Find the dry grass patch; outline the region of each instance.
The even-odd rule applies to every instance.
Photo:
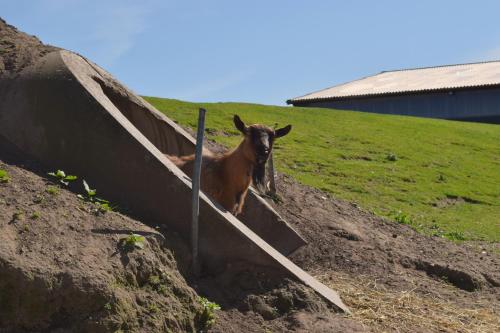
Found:
[[[343,300],[352,312],[352,318],[371,328],[375,332],[444,332],[477,333],[481,332],[488,333],[500,332],[500,317],[499,308],[495,309],[491,303],[477,299],[474,304],[464,307],[434,295],[423,295],[412,290],[400,291],[390,290],[379,284],[372,278],[360,276],[354,279],[343,274],[335,273],[319,273],[314,276],[333,289],[339,292]]]

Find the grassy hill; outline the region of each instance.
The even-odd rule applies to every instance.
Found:
[[[239,114],[246,123],[264,123],[270,126],[292,124],[294,129],[288,136],[280,140],[275,147],[275,162],[279,171],[290,175],[303,183],[331,193],[336,197],[355,202],[364,208],[402,223],[406,223],[425,233],[439,235],[456,240],[475,240],[500,241],[500,126],[397,116],[391,116],[313,108],[296,108],[235,103],[191,103],[168,99],[145,97],[148,101],[171,118],[186,126],[196,127],[198,107],[207,108],[207,133],[210,138],[229,147],[234,146],[242,139],[232,123],[232,114]]]

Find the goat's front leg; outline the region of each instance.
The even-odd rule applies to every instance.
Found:
[[[235,213],[237,209],[237,205],[235,200],[235,196],[230,193],[225,192],[220,195],[216,200],[224,209],[228,211],[232,214],[235,215]]]
[[[237,193],[235,197],[235,206],[234,210],[233,215],[238,216],[236,215],[240,214],[243,208],[244,203],[247,192],[247,190],[245,190]]]

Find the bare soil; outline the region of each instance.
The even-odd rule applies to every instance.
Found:
[[[332,198],[329,194],[300,184],[287,176],[279,175],[277,185],[282,202],[274,205],[275,209],[306,238],[309,244],[292,255],[291,259],[302,267],[310,271],[319,270],[330,270],[382,278],[379,283],[384,283],[393,288],[406,288],[410,285],[408,277],[418,277],[423,283],[419,288],[426,292],[436,291],[442,294],[442,284],[455,286],[458,299],[472,295],[484,294],[499,300],[500,272],[500,261],[494,249],[498,245],[486,244],[482,247],[472,243],[457,244],[439,237],[430,237],[422,235],[405,225],[393,222],[364,211],[355,204]]]
[[[0,77],[5,76],[14,76],[24,68],[34,63],[39,58],[50,52],[59,49],[53,46],[43,44],[36,36],[31,36],[19,31],[14,26],[7,24],[0,16]]]
[[[275,209],[306,238],[309,244],[292,254],[291,260],[335,289],[345,289],[345,301],[352,309],[356,318],[372,327],[376,331],[388,331],[413,332],[421,325],[420,331],[469,332],[497,332],[500,327],[499,313],[500,303],[500,244],[470,242],[458,244],[439,237],[430,237],[419,234],[408,226],[384,219],[362,209],[355,204],[332,198],[329,194],[300,184],[285,175],[278,175],[277,180],[278,193],[282,201],[274,205]],[[358,300],[375,291],[380,293],[379,301],[383,302],[389,295],[410,293],[419,300],[399,315],[414,311],[420,311],[422,306],[430,307],[428,303],[445,304],[451,308],[469,314],[461,318],[454,318],[462,324],[451,327],[434,327],[421,318],[413,318],[413,326],[404,329],[404,318],[390,318],[386,315],[366,320],[369,316],[357,316],[357,312],[363,312],[365,304]],[[438,322],[446,316],[444,308],[442,312],[423,312],[423,316],[431,316],[431,321]],[[474,317],[478,311],[488,314],[481,320]],[[353,285],[357,286],[359,293],[353,300]],[[374,312],[383,305],[371,303]],[[391,299],[392,305],[396,305],[396,300]]]
[[[12,148],[2,140],[0,146],[0,169],[7,171],[9,180],[0,183],[0,332],[113,332],[118,330],[129,331],[154,332],[170,329],[174,331],[193,331],[200,325],[196,317],[201,311],[196,292],[190,287],[180,273],[170,245],[175,234],[167,240],[158,230],[153,229],[138,221],[118,213],[99,211],[95,204],[81,200],[64,186],[45,177],[47,170],[24,156],[12,153]],[[132,233],[145,236],[144,249],[124,247],[122,240]]]
[[[217,319],[210,332],[262,332],[267,329],[272,332],[366,332],[362,325],[338,313],[310,289],[295,281],[285,280],[267,269],[252,266],[244,262],[218,276],[193,277],[187,269],[190,259],[189,250],[180,236],[163,226],[152,228],[140,221],[115,211],[101,212],[95,204],[78,198],[76,194],[84,192],[79,179],[67,187],[46,174],[50,170],[23,154],[5,140],[0,138],[0,169],[6,171],[9,179],[0,183],[0,332],[147,332],[182,332],[206,331],[199,294],[219,304],[223,310],[217,312]],[[144,249],[128,249],[123,246],[124,239],[132,233],[145,236]]]

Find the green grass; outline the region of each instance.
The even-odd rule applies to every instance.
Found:
[[[46,192],[52,195],[54,195],[54,196],[59,194],[59,188],[56,186],[48,186],[46,190]]]
[[[395,220],[405,216],[404,221],[423,233],[441,235],[453,239],[500,241],[500,126],[397,116],[389,116],[324,109],[283,107],[236,103],[210,103],[197,104],[168,99],[145,97],[149,102],[172,119],[185,126],[196,127],[198,107],[204,107],[208,110],[206,124],[208,137],[231,148],[242,139],[232,123],[232,114],[239,114],[245,122],[284,126],[290,123],[294,126],[290,134],[277,142],[274,152],[278,170],[292,176],[303,183],[331,193],[336,197],[352,201],[375,213]]]
[[[8,171],[6,171],[2,169],[0,169],[0,183],[6,183],[10,181],[10,178],[7,172]]]

